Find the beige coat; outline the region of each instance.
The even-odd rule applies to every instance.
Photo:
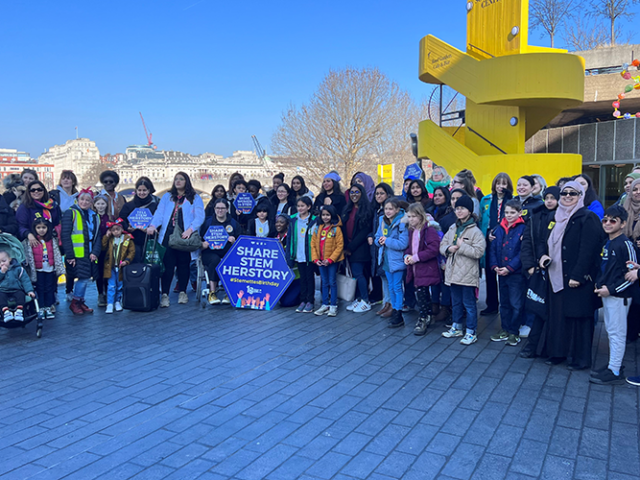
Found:
[[[479,259],[483,256],[486,246],[486,240],[480,229],[475,224],[467,226],[460,236],[457,242],[459,248],[457,252],[453,254],[447,253],[447,249],[454,244],[454,239],[456,232],[457,225],[453,224],[443,237],[440,246],[440,253],[447,257],[445,272],[445,284],[449,286],[452,284],[477,287],[479,286],[480,271],[479,270]]]

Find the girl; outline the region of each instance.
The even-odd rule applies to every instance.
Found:
[[[337,214],[341,215],[346,205],[345,195],[341,191],[339,183],[341,179],[337,172],[331,170],[324,178],[322,184],[322,190],[317,197],[314,203],[314,210],[319,212],[323,205],[332,205],[335,209]]]
[[[432,202],[430,206],[427,210],[427,213],[431,214],[434,219],[438,222],[450,211],[450,203],[451,195],[449,189],[446,187],[435,187],[432,193]]]
[[[105,195],[98,195],[94,198],[93,207],[94,212],[96,212],[99,223],[100,234],[101,238],[107,233],[109,220],[108,210],[109,200]],[[106,292],[106,281],[103,273],[104,273],[105,252],[103,248],[98,258],[98,275],[95,279],[98,293],[98,307],[106,307],[107,303]]]
[[[313,229],[312,240],[311,244],[313,261],[320,269],[322,292],[322,306],[314,312],[316,316],[326,314],[332,317],[337,316],[337,305],[338,299],[336,274],[337,276],[338,263],[344,259],[343,250],[343,236],[341,227],[342,223],[333,204],[322,207],[319,220]]]
[[[94,312],[85,303],[86,290],[89,282],[92,278],[98,278],[98,270],[97,263],[101,248],[101,237],[98,218],[96,214],[91,208],[93,204],[93,193],[89,188],[80,192],[77,199],[77,203],[68,209],[63,216],[62,223],[62,240],[65,253],[65,260],[68,265],[67,272],[71,277],[77,279],[74,289],[70,309],[74,315],[90,314]]]
[[[575,177],[575,181],[576,181],[582,185],[585,192],[585,196],[584,203],[587,208],[593,212],[598,216],[601,221],[604,216],[604,208],[600,201],[599,201],[597,193],[593,185],[592,179],[588,175],[584,174],[580,174]]]
[[[415,179],[413,178],[405,178],[404,180],[402,194],[403,197],[408,200],[409,196],[409,189],[411,182]]]
[[[49,192],[50,197],[58,204],[62,213],[63,213],[75,203],[78,195],[77,187],[78,183],[76,175],[70,170],[62,170],[60,177],[59,184],[56,189]]]
[[[244,176],[238,172],[234,172],[229,179],[229,183],[227,195],[227,199],[230,204],[235,200],[235,196],[237,195],[236,189],[235,189],[237,182],[244,182]],[[245,187],[246,189],[246,182]]]
[[[474,175],[470,170],[464,169],[455,176],[452,181],[452,189],[461,189],[472,199],[474,207],[473,212],[476,216],[480,215],[479,201],[483,196],[480,190],[476,188],[476,181]]]
[[[315,269],[311,248],[312,239],[311,235],[316,217],[311,215],[312,201],[310,197],[306,196],[301,196],[297,202],[297,214],[291,218],[289,230],[289,240],[288,244],[290,257],[298,269],[300,280],[300,304],[296,310],[297,313],[309,313],[313,312],[315,297],[315,279],[314,275]]]
[[[167,248],[163,259],[165,269],[161,281],[162,287],[161,308],[166,308],[170,306],[169,295],[171,285],[176,269],[180,288],[178,304],[188,304],[186,289],[189,283],[190,263],[191,259],[197,260],[199,252],[195,251],[191,253],[169,247],[169,240],[177,224],[183,230],[182,238],[187,239],[200,228],[204,220],[204,206],[202,200],[193,187],[189,176],[183,172],[177,172],[174,178],[171,190],[163,195],[149,227],[147,229],[147,234],[153,236],[159,229],[159,241]]]
[[[250,214],[245,214],[238,212],[233,203],[238,194],[242,193],[246,193],[248,190],[248,184],[244,179],[240,179],[235,182],[232,187],[231,192],[233,192],[231,196],[233,198],[229,202],[230,213],[231,217],[237,222],[240,229],[241,233],[245,233],[248,227],[248,223],[250,219]]]
[[[369,246],[367,242],[367,238],[373,215],[365,188],[356,182],[349,190],[349,201],[342,216],[343,229],[345,246],[344,251],[345,257],[349,262],[353,276],[357,281],[358,293],[353,303],[347,306],[347,310],[362,314],[372,309],[369,300],[369,266],[371,259]]]
[[[132,236],[124,232],[122,225],[122,219],[118,218],[115,222],[109,222],[107,226],[108,230],[102,238],[102,249],[105,254],[105,258],[103,270],[103,277],[108,283],[108,287],[107,304],[105,314],[112,314],[114,311],[119,312],[123,310],[122,303],[122,297],[123,279],[122,268],[130,264],[133,260],[135,253],[135,248]]]
[[[26,253],[26,259],[30,267],[30,277],[36,291],[40,307],[46,318],[54,318],[54,312],[52,308],[55,303],[55,294],[57,287],[57,277],[65,273],[64,265],[57,241],[53,236],[53,228],[50,222],[42,218],[38,218],[33,222],[32,232],[39,244],[33,248],[27,240],[23,241],[23,246]]]
[[[292,188],[291,197],[292,201],[297,201],[300,197],[305,196],[310,197],[308,198],[313,198],[314,194],[310,191],[306,185],[303,177],[298,175],[298,176],[293,177],[291,184],[291,190]]]
[[[421,336],[426,334],[427,328],[430,324],[432,315],[429,287],[439,284],[441,280],[438,261],[440,238],[436,229],[430,223],[427,215],[423,208],[421,203],[414,203],[409,206],[407,213],[409,228],[409,245],[405,252],[404,262],[407,267],[407,283],[413,282],[417,293],[419,312],[419,316],[414,329],[414,335]]]
[[[281,183],[275,190],[275,194],[272,198],[272,203],[274,206],[276,211],[276,215],[283,214],[290,216],[296,212],[296,203],[293,201],[291,201],[291,195],[292,189],[285,183]]]
[[[426,187],[422,180],[413,180],[410,184],[408,194],[408,199],[409,203],[413,203],[417,202],[422,203],[423,209],[427,209],[431,205],[431,200]]]
[[[388,328],[396,328],[404,325],[404,320],[402,315],[403,299],[403,275],[406,268],[404,261],[404,252],[408,245],[409,239],[404,210],[400,199],[390,198],[384,203],[384,215],[380,220],[375,239],[375,243],[381,247],[378,253],[378,264],[382,266],[388,281],[392,308]]]
[[[480,203],[480,228],[487,240],[487,249],[489,249],[490,242],[495,239],[494,231],[498,226],[504,217],[504,209],[506,204],[512,197],[513,185],[511,179],[507,173],[500,173],[493,179],[492,186],[492,193],[484,197]],[[480,314],[484,316],[497,314],[499,305],[497,276],[496,272],[492,271],[487,264],[485,255],[481,261],[481,267],[485,268],[486,292],[486,308]]]
[[[269,207],[264,203],[258,205],[253,209],[256,216],[254,219],[249,221],[247,235],[262,238],[275,238],[276,235],[275,222],[269,218]]]
[[[225,199],[220,198],[215,200],[214,207],[214,216],[208,218],[202,225],[200,231],[203,239],[208,229],[212,226],[222,226],[229,236],[225,245],[219,249],[211,249],[208,241],[203,241],[202,248],[202,262],[208,273],[209,281],[209,290],[208,301],[210,305],[225,304],[231,304],[226,292],[221,300],[218,296],[219,277],[216,270],[218,265],[240,234],[239,226],[228,214],[229,205]]]
[[[158,207],[158,199],[154,196],[155,190],[153,183],[149,178],[143,176],[138,179],[135,185],[135,194],[132,200],[125,204],[120,213],[123,223],[123,228],[133,236],[135,248],[135,254],[133,263],[142,263],[144,256],[145,241],[147,237],[145,228],[138,228],[134,229],[130,224],[128,218],[135,208],[147,208],[153,215]]]
[[[514,198],[519,200],[522,206],[522,217],[526,222],[532,213],[543,205],[542,199],[538,196],[534,196],[533,192],[535,185],[535,180],[530,176],[526,175],[519,178],[516,187],[518,195]]]
[[[372,221],[368,238],[372,260],[372,270],[373,274],[372,283],[373,288],[372,293],[372,297],[382,294],[382,306],[375,314],[385,318],[390,318],[392,314],[391,299],[388,286],[388,282],[382,266],[378,264],[378,258],[380,247],[374,242],[380,221],[384,215],[384,204],[389,198],[393,197],[393,190],[389,185],[383,182],[377,185],[374,194],[374,199]]]
[[[214,215],[214,205],[216,200],[220,198],[227,198],[227,192],[225,188],[222,184],[218,184],[212,189],[211,194],[211,199],[205,208],[205,219]]]
[[[440,253],[446,256],[445,283],[451,287],[451,292],[453,323],[451,328],[442,334],[446,338],[463,337],[460,343],[464,345],[471,345],[477,341],[476,329],[477,321],[476,290],[479,286],[479,259],[483,256],[486,246],[486,241],[483,234],[476,225],[477,218],[473,213],[474,204],[470,196],[463,196],[457,199],[455,209],[457,220],[450,228],[442,240],[440,247]],[[462,331],[464,311],[467,315],[467,323],[466,334]]]

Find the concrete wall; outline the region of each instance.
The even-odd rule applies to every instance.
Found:
[[[603,47],[587,51],[571,52],[582,57],[585,59],[585,69],[603,68],[616,66],[620,66],[624,63],[630,63],[640,55],[640,44],[635,44],[631,45],[626,45],[610,47]]]

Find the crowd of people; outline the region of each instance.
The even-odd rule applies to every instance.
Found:
[[[200,258],[209,278],[209,304],[231,304],[215,269],[240,235],[277,238],[296,277],[281,305],[297,305],[295,312],[334,316],[338,315],[338,275],[343,273],[355,281],[355,296],[345,309],[357,315],[380,305],[376,312],[392,329],[404,326],[406,312],[418,309],[413,333],[421,337],[437,322],[446,326],[442,336],[468,346],[478,341],[478,316],[500,315],[500,328],[489,340],[516,347],[524,337],[528,342],[519,355],[525,358],[542,357],[548,365],[565,364],[569,370],[592,369],[590,381],[599,384],[617,384],[625,381],[623,361],[626,343],[637,340],[640,329],[640,296],[637,251],[640,247],[640,167],[627,176],[619,201],[605,210],[588,174],[561,178],[552,186],[540,175],[525,175],[516,180],[503,172],[494,177],[489,195],[482,194],[471,170],[463,170],[451,177],[443,167],[435,166],[429,179],[407,177],[398,196],[387,183],[377,184],[364,172],[354,174],[344,192],[338,172],[327,173],[316,196],[298,175],[287,184],[283,174],[276,174],[268,191],[256,180],[234,173],[226,185],[216,185],[206,206],[185,172],[176,173],[171,189],[158,198],[150,178],[139,177],[132,200],[127,201],[117,190],[119,174],[107,170],[100,175],[101,190],[81,189],[72,170],[62,172],[57,188],[49,192],[32,169],[9,181],[0,200],[0,233],[8,234],[23,242],[29,274],[5,250],[0,251],[0,296],[4,322],[21,319],[21,306],[13,310],[6,308],[6,293],[18,289],[28,296],[36,297],[47,318],[53,318],[58,301],[58,277],[66,275],[66,297],[73,315],[86,315],[94,311],[86,302],[88,286],[95,281],[99,307],[110,313],[122,311],[122,268],[145,261],[145,245],[150,237],[164,247],[160,308],[169,308],[174,279],[179,304],[189,303],[188,288],[200,289],[193,267]],[[592,363],[593,333],[601,307],[609,340],[609,363],[595,369]],[[229,235],[224,247],[212,250],[204,237],[210,226],[222,226]],[[137,208],[147,208],[154,215],[148,227],[133,227],[127,218]],[[256,205],[249,214],[235,208],[235,196],[249,192]],[[486,281],[486,309],[477,312],[480,278]],[[191,251],[173,248],[172,237],[197,244]],[[315,276],[320,276],[322,304],[315,306]],[[640,377],[628,377],[627,382],[640,386]]]

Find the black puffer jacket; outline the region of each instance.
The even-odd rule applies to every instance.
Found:
[[[75,259],[76,261],[75,268],[68,265],[67,272],[74,275],[74,278],[82,279],[97,278],[99,273],[97,262],[90,261],[90,255],[92,254],[98,257],[101,251],[101,237],[99,227],[100,222],[98,217],[92,210],[84,211],[75,204],[63,214],[61,235],[64,249],[66,256],[66,260]],[[71,237],[75,215],[82,215],[84,242],[84,256],[80,258],[76,258]],[[90,226],[88,220],[91,215],[92,221]]]
[[[14,210],[8,204],[3,196],[0,196],[0,233],[9,233],[17,238],[19,237],[18,233],[19,233],[18,225],[16,219]]]
[[[345,208],[345,212],[342,217],[344,240],[344,248],[346,258],[352,262],[371,262],[371,249],[367,240],[371,231],[371,225],[373,217],[371,210],[363,212],[358,208],[354,218],[354,225],[351,238],[347,237],[347,224],[350,214]],[[351,252],[348,256],[346,251]]]
[[[521,246],[521,260],[524,273],[531,268],[537,268],[540,258],[544,255],[548,255],[548,239],[551,231],[549,228],[550,223],[554,221],[556,210],[548,210],[544,205],[534,213],[526,224]]]

